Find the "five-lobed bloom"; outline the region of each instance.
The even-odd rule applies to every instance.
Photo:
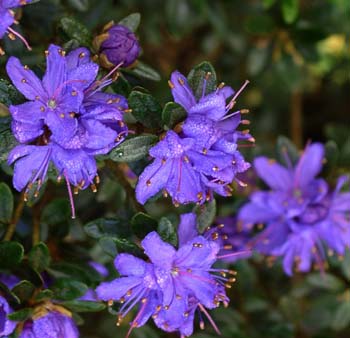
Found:
[[[206,94],[206,79],[204,79],[202,96],[197,100],[185,77],[176,70],[171,76],[169,83],[175,102],[181,105],[187,112],[187,117],[181,127],[181,132],[177,134],[173,131],[168,131],[163,139],[148,152],[155,159],[144,171],[140,176],[136,189],[136,196],[138,201],[143,204],[161,190],[165,196],[170,195],[175,205],[188,203],[192,202],[202,204],[206,201],[211,200],[214,192],[224,196],[231,196],[231,184],[233,180],[243,185],[236,175],[247,170],[251,166],[244,159],[238,149],[238,142],[244,140],[255,142],[248,130],[238,132],[237,128],[241,123],[246,124],[248,120],[241,120],[241,114],[247,110],[241,110],[228,114],[234,105],[236,99],[248,82],[235,94],[231,87],[220,85],[213,93]],[[231,97],[229,103],[225,102]]]
[[[198,234],[196,227],[196,218],[194,214],[190,213],[182,215],[178,230],[178,249],[161,239],[158,233],[152,232],[145,237],[141,244],[150,262],[146,262],[129,254],[119,254],[115,260],[115,266],[121,276],[113,281],[101,283],[96,290],[98,298],[105,301],[117,301],[123,304],[119,311],[118,324],[138,302],[139,308],[136,317],[132,320],[129,332],[135,327],[139,327],[145,324],[151,316],[156,325],[163,330],[169,332],[178,331],[183,337],[192,335],[194,318],[196,311],[204,313],[214,328],[219,331],[206,309],[214,309],[222,303],[226,306],[229,301],[225,291],[225,287],[230,287],[230,283],[235,282],[235,272],[230,270],[213,268],[213,264],[221,257],[222,243],[219,239],[219,232],[212,228],[202,235]],[[200,324],[202,328],[204,323],[201,318]]]
[[[70,183],[75,187],[75,193],[91,185],[92,189],[96,190],[94,179],[98,184],[97,168],[94,156],[108,153],[114,147],[120,143],[127,134],[127,128],[123,121],[123,113],[128,107],[126,99],[122,96],[117,94],[103,93],[102,88],[111,83],[109,79],[96,80],[98,69],[98,65],[90,60],[90,52],[85,48],[79,48],[66,55],[60,46],[51,45],[46,53],[47,59],[47,70],[41,81],[27,66],[23,66],[17,58],[11,56],[7,64],[7,72],[17,89],[30,101],[20,105],[11,105],[9,109],[13,119],[12,124],[12,130],[15,137],[21,144],[13,149],[9,155],[8,162],[15,165],[13,183],[15,188],[20,191],[26,189],[25,196],[35,183],[37,194],[46,177],[50,162],[54,164],[58,172],[58,179],[65,178],[70,192]]]
[[[324,146],[318,142],[307,146],[295,167],[287,157],[289,164],[287,168],[275,162],[264,157],[255,158],[254,165],[257,173],[272,190],[266,191],[258,191],[253,193],[250,198],[250,202],[242,207],[239,214],[239,219],[244,229],[251,229],[254,224],[266,224],[266,228],[251,241],[252,245],[258,251],[271,256],[283,256],[283,266],[286,273],[292,275],[294,266],[300,271],[305,272],[309,271],[313,264],[319,269],[323,269],[325,258],[324,243],[332,250],[341,255],[345,254],[345,250],[350,244],[350,220],[348,216],[350,211],[350,193],[342,193],[341,189],[348,179],[345,175],[339,178],[336,188],[332,191],[326,181],[316,177],[321,172],[324,155]]]

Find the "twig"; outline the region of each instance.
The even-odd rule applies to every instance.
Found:
[[[121,184],[125,191],[132,205],[136,211],[146,213],[145,209],[142,205],[138,203],[135,197],[135,192],[126,178],[123,171],[121,169],[118,164],[113,162],[114,161],[109,160],[108,162],[107,160],[107,167],[111,169],[113,173],[116,177],[119,183]]]
[[[11,240],[16,229],[16,226],[22,214],[24,206],[25,206],[24,195],[23,191],[20,196],[20,199],[18,204],[16,208],[12,219],[11,222],[8,227],[6,233],[4,237],[4,241],[9,241]]]

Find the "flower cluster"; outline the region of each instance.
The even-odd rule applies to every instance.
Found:
[[[300,271],[305,272],[309,271],[313,264],[318,268],[324,268],[325,254],[323,244],[326,243],[330,250],[342,255],[350,244],[350,193],[342,193],[341,190],[347,180],[345,176],[339,178],[336,188],[333,192],[324,180],[316,177],[321,170],[324,157],[324,147],[317,142],[307,146],[295,167],[287,157],[289,164],[287,168],[275,162],[264,157],[255,158],[254,165],[257,173],[272,190],[266,191],[258,191],[253,193],[248,204],[244,205],[239,214],[239,219],[244,229],[250,229],[255,224],[266,224],[266,228],[252,240],[252,244],[259,252],[273,256],[283,256],[283,264],[286,274],[292,275],[294,266]]]
[[[74,218],[74,209],[70,184],[74,186],[74,193],[91,186],[92,190],[96,192],[96,185],[99,181],[96,164],[94,156],[107,153],[122,141],[127,134],[127,128],[123,121],[123,113],[128,109],[127,100],[123,96],[116,94],[104,93],[100,90],[113,81],[107,77],[97,81],[98,65],[90,60],[89,51],[85,48],[79,48],[66,55],[63,49],[58,46],[51,45],[46,53],[47,61],[47,70],[41,81],[27,66],[23,66],[17,58],[11,56],[7,64],[7,72],[16,88],[30,101],[20,105],[11,105],[9,109],[13,119],[12,126],[13,134],[21,144],[14,148],[9,155],[8,162],[11,164],[15,162],[13,183],[15,188],[20,191],[25,189],[25,199],[29,190],[36,184],[36,195],[42,185],[47,174],[50,162],[54,164],[59,174],[58,179],[65,178],[69,192],[72,206],[72,214]]]
[[[254,142],[254,138],[250,135],[248,130],[240,131],[235,129],[241,124],[248,124],[249,121],[241,119],[241,114],[248,111],[241,110],[228,114],[234,105],[236,99],[248,82],[236,93],[228,86],[220,85],[214,92],[206,94],[206,79],[204,79],[202,97],[197,100],[185,77],[176,70],[171,76],[169,83],[175,102],[181,105],[187,112],[187,118],[182,124],[180,132],[168,131],[163,139],[148,152],[155,160],[144,171],[139,178],[136,190],[136,195],[139,202],[143,204],[152,196],[162,190],[165,196],[170,195],[175,205],[193,202],[201,204],[211,199],[214,191],[223,196],[231,196],[231,190],[230,185],[234,180],[244,185],[235,175],[245,171],[251,166],[244,159],[238,149],[238,141],[245,140]],[[233,96],[227,104],[227,99]]]
[[[33,0],[0,0],[0,40],[6,34],[8,34],[9,38],[13,40],[17,37],[22,40],[25,45],[29,50],[31,49],[27,42],[20,34],[10,27],[13,23],[17,23],[14,16],[14,12],[11,9],[19,7],[28,4]],[[0,48],[0,55],[4,55],[4,51]]]
[[[235,272],[230,270],[212,268],[213,264],[221,258],[219,234],[214,228],[209,230],[203,235],[199,235],[196,228],[196,219],[193,213],[182,215],[178,230],[178,238],[179,246],[177,250],[171,245],[163,241],[156,232],[152,232],[147,235],[141,244],[151,262],[146,262],[129,254],[119,254],[116,258],[114,263],[121,276],[113,281],[101,283],[96,290],[98,297],[102,300],[107,301],[111,304],[115,301],[122,303],[119,313],[118,324],[138,302],[140,304],[139,309],[131,324],[129,334],[134,327],[141,327],[151,316],[157,326],[167,332],[179,331],[182,337],[191,335],[193,331],[193,322],[196,311],[204,313],[217,332],[218,329],[207,311],[217,307],[222,303],[226,306],[229,301],[225,291],[225,287],[231,287],[230,283],[235,282]],[[200,315],[200,326],[204,327],[204,323]]]

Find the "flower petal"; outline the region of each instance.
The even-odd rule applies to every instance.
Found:
[[[17,89],[28,99],[33,101],[37,99],[43,102],[47,102],[47,96],[46,92],[43,87],[41,82],[34,72],[24,67],[18,59],[14,57],[10,57],[7,63],[6,68],[8,74],[11,80]]]
[[[45,146],[19,145],[12,150],[9,155],[8,159],[9,165],[15,161],[16,161],[14,168],[13,184],[16,190],[20,191],[32,181],[36,175],[41,173],[40,177],[41,176],[46,176],[47,171],[51,156],[51,146]]]
[[[221,95],[214,92],[201,98],[197,104],[191,107],[189,111],[189,115],[198,114],[204,115],[208,118],[214,121],[219,121],[226,113],[226,105],[225,96]]]
[[[173,246],[163,241],[157,233],[153,231],[146,236],[141,243],[141,244],[144,249],[145,253],[150,259],[152,263],[166,270],[169,269],[172,265],[173,258],[176,252]]]
[[[61,47],[54,45],[50,45],[48,49],[46,70],[45,74],[43,78],[43,86],[47,91],[49,98],[56,98],[64,88],[65,84],[67,80],[67,73],[65,56]]]
[[[298,186],[302,188],[307,186],[310,182],[312,180],[318,175],[322,168],[324,155],[324,146],[320,143],[313,143],[306,148],[303,154],[299,160],[297,165],[295,169],[295,182],[296,186]]]
[[[268,184],[272,189],[277,190],[281,190],[285,191],[290,189],[292,185],[292,177],[291,172],[279,164],[264,157],[259,157],[254,160],[254,166],[256,171],[260,178],[262,178],[266,184]]]
[[[171,91],[174,98],[174,101],[182,106],[187,111],[189,111],[191,107],[195,105],[196,104],[196,100],[192,91],[192,90],[188,84],[186,77],[179,72],[178,71],[174,71],[171,75]]]
[[[190,241],[198,235],[197,225],[196,218],[196,214],[192,213],[186,213],[188,214],[184,214],[180,215],[180,222],[178,228],[178,235],[179,247],[180,247],[186,244],[186,243]]]
[[[117,256],[114,262],[114,264],[116,268],[120,274],[121,275],[129,276],[129,275],[133,276],[140,277],[144,275],[146,271],[146,263],[142,260],[129,254],[124,254],[122,253]]]
[[[113,300],[118,301],[130,290],[138,285],[142,283],[142,278],[138,277],[121,277],[109,282],[104,282],[99,285],[96,289],[96,293],[98,298],[105,301]]]
[[[80,149],[74,150],[75,149],[68,150],[64,149],[58,145],[54,144],[53,149],[52,159],[57,168],[60,173],[65,173],[69,179],[70,183],[74,186],[80,186],[83,190],[90,185],[95,177],[97,172],[96,162],[93,156],[90,156]]]
[[[167,160],[164,164],[161,159],[155,159],[151,164],[147,166],[139,177],[138,182],[136,188],[136,197],[139,203],[145,204],[148,199],[158,193],[161,189],[165,188],[172,170],[173,164],[172,166],[173,160]]]
[[[7,32],[8,27],[12,25],[14,22],[14,18],[7,9],[3,9],[6,8],[10,8],[8,7],[2,6],[5,8],[1,8],[0,6],[0,16],[1,20],[0,27],[0,40]]]

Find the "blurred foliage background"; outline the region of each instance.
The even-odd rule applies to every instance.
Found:
[[[162,104],[172,99],[166,83],[171,72],[176,69],[186,74],[197,64],[204,60],[210,61],[215,67],[218,79],[238,89],[245,79],[250,79],[250,85],[239,98],[238,108],[250,108],[251,131],[257,141],[256,146],[246,156],[262,153],[273,156],[278,135],[287,135],[300,149],[309,140],[327,142],[329,164],[326,168],[327,175],[334,177],[343,172],[350,172],[350,1],[346,0],[163,0],[142,1],[138,0],[42,0],[23,9],[20,28],[31,43],[34,52],[26,52],[20,43],[4,41],[7,54],[20,56],[26,64],[36,67],[44,62],[43,52],[49,43],[72,43],[72,35],[62,25],[62,17],[73,17],[82,23],[79,34],[95,36],[109,20],[118,21],[133,12],[140,12],[142,19],[137,32],[143,51],[140,59],[158,71],[162,77],[160,81],[128,79],[132,84],[145,86]],[[271,267],[260,257],[236,263],[235,267],[239,273],[238,281],[230,291],[232,300],[229,308],[212,311],[224,337],[247,338],[348,338],[350,334],[350,255],[343,257],[330,257],[330,271],[321,276],[318,272],[287,278],[278,263]],[[111,265],[111,257],[92,240],[88,240],[83,230],[83,224],[96,218],[117,216],[127,220],[133,213],[124,182],[115,180],[115,168],[109,167],[102,173],[102,185],[96,196],[88,191],[82,192],[76,201],[80,219],[75,221],[70,220],[69,206],[65,199],[65,189],[59,190],[50,181],[43,197],[37,202],[33,202],[33,209],[26,208],[22,219],[39,217],[42,239],[49,238],[47,243],[54,262],[66,257],[73,264],[83,258],[92,258]],[[124,337],[127,330],[127,319],[119,329],[115,325],[115,318],[105,312],[83,315],[82,337],[91,338]],[[246,193],[238,192],[233,200],[218,199],[218,214],[232,215]],[[143,328],[134,330],[132,336],[136,338],[172,337],[176,335],[162,333],[150,324]],[[165,214],[171,219],[176,219],[174,214],[158,203],[157,207],[149,207],[146,211],[158,219]],[[30,230],[24,221],[17,236],[26,244]],[[196,338],[214,337],[215,333],[208,325],[205,331],[194,334]],[[6,78],[4,67],[7,58],[0,58],[0,76]],[[11,186],[11,178],[3,173],[1,178]],[[63,269],[56,264],[52,269]],[[118,174],[124,169],[119,165]],[[10,170],[3,164],[6,173]]]

